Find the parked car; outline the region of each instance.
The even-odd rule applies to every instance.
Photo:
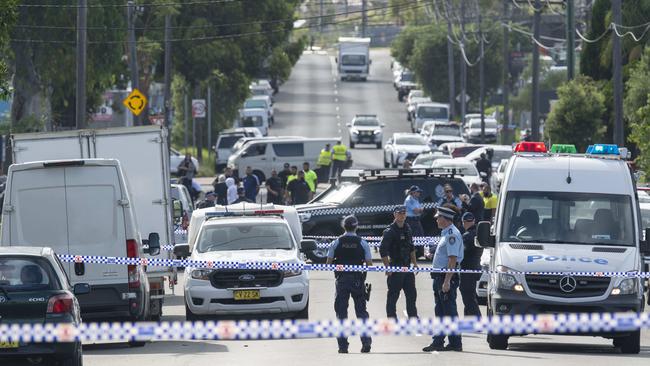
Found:
[[[481,118],[474,118],[469,120],[469,121],[464,128],[463,136],[466,142],[473,143],[495,143],[497,140],[497,123],[496,119],[490,118],[484,118],[484,141],[481,140]]]
[[[172,199],[178,201],[181,207],[181,211],[179,217],[175,217],[173,226],[174,230],[175,245],[183,244],[187,243],[187,232],[191,216],[194,210],[194,202],[192,202],[191,195],[185,186],[181,184],[171,184],[171,195]]]
[[[454,142],[462,142],[461,129],[457,123],[453,122],[429,121],[430,122],[425,122],[420,133],[424,137],[428,140],[430,146],[437,147],[445,143]]]
[[[172,148],[170,150],[170,172],[173,176],[174,175],[178,173],[178,167],[185,157],[185,154],[183,154],[177,150],[176,150]],[[191,158],[191,159],[198,172],[199,168],[199,164],[198,160],[194,157]]]
[[[429,102],[424,103],[418,103],[416,108],[414,117],[411,121],[411,128],[412,132],[419,133],[421,130],[425,122],[430,121],[434,121],[449,122],[449,105],[441,103]]]
[[[412,161],[421,153],[432,151],[426,140],[420,134],[406,133],[394,133],[392,137],[386,142],[384,149],[384,156],[383,160],[385,168],[391,167],[395,168],[401,165],[406,158]]]
[[[407,120],[410,121],[411,119],[411,115],[409,111],[409,107],[413,100],[417,98],[423,98],[425,97],[424,92],[423,90],[417,89],[414,89],[410,90],[406,98],[405,108],[407,113]]]
[[[376,115],[362,114],[357,114],[350,123],[347,124],[350,141],[350,148],[354,148],[356,144],[363,143],[375,144],[378,149],[382,148],[383,133],[382,129],[385,125],[380,122]]]
[[[269,121],[268,114],[266,110],[261,108],[256,108],[254,109],[241,109],[239,112],[239,116],[234,123],[234,127],[239,128],[243,127],[254,128],[258,129],[262,136],[267,136],[269,128]]]
[[[216,155],[216,172],[221,172],[226,167],[228,159],[232,152],[235,151],[235,145],[240,139],[245,138],[262,137],[260,130],[256,128],[245,127],[243,128],[238,128],[226,129],[220,132],[215,145],[214,148]]]
[[[269,96],[265,95],[257,95],[259,96],[254,96],[246,100],[243,105],[243,109],[254,109],[258,108],[265,109],[268,114],[269,124],[273,126],[274,120],[274,113],[273,102]]]
[[[273,100],[274,91],[272,86],[269,80],[261,79],[252,82],[249,86],[250,91],[252,96],[268,96]]]
[[[451,159],[451,156],[440,151],[434,151],[427,153],[423,153],[417,156],[413,162],[413,168],[431,168],[434,161],[441,159]]]
[[[493,172],[490,183],[492,188],[494,192],[499,193],[505,176],[505,171],[508,165],[509,159],[502,159],[497,167]]]
[[[476,168],[473,162],[463,159],[440,159],[433,161],[431,168],[436,169],[454,170],[456,175],[458,175],[465,183],[469,187],[473,183],[480,183],[481,181],[478,170]]]
[[[78,327],[81,323],[81,311],[76,295],[87,295],[91,289],[87,283],[78,283],[73,286],[69,283],[64,268],[72,265],[68,263],[63,264],[51,248],[14,246],[16,247],[0,247],[0,316],[4,326],[31,324],[32,325],[46,325],[68,324]],[[82,341],[35,343],[13,340],[0,342],[0,358],[26,358],[33,364],[42,358],[48,366],[56,361],[65,366],[82,366]]]
[[[418,104],[423,103],[430,103],[432,102],[431,98],[423,96],[419,97],[414,97],[407,101],[406,103],[407,121],[411,122],[415,119],[415,115]]]
[[[405,96],[407,96],[409,92],[417,87],[417,83],[415,81],[415,75],[411,70],[404,69],[398,76],[395,81],[397,92],[398,101],[402,102]]]

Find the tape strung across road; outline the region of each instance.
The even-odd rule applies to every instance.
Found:
[[[253,340],[276,339],[317,338],[330,338],[340,336],[413,336],[418,334],[437,335],[460,334],[464,333],[523,334],[541,333],[550,334],[598,332],[626,332],[650,328],[650,313],[594,313],[585,314],[523,315],[484,317],[409,319],[373,319],[361,320],[357,319],[314,321],[278,320],[272,321],[168,322],[153,323],[149,322],[125,323],[82,323],[79,327],[69,324],[0,324],[0,341],[43,342],[69,342],[77,340],[84,342],[119,341],[123,342],[132,341],[209,340]]]
[[[413,242],[414,246],[432,246],[437,245],[440,240],[440,236],[423,236],[419,237],[413,237]],[[328,248],[332,245],[329,241],[340,238],[338,236],[303,236],[303,239],[312,239],[318,241],[317,247],[322,248]],[[362,239],[366,240],[371,247],[379,247],[382,237],[378,236],[363,236]]]
[[[446,269],[434,268],[429,266],[421,267],[371,266],[355,265],[321,264],[274,262],[244,262],[222,261],[200,261],[188,259],[167,259],[91,256],[59,254],[59,259],[64,262],[83,263],[91,263],[121,265],[167,266],[198,268],[236,270],[270,270],[293,271],[317,271],[340,272],[407,272],[418,273],[422,272],[429,273],[498,273],[561,276],[623,277],[628,278],[650,278],[650,272],[617,272],[595,271],[557,272],[527,272],[511,271],[505,272],[476,270]]]

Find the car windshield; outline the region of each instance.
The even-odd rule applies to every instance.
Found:
[[[365,65],[366,61],[366,59],[365,55],[343,55],[341,61],[342,65],[355,66],[361,66]]]
[[[491,129],[495,129],[497,128],[497,124],[495,120],[484,119],[485,124],[485,128]],[[470,121],[469,126],[470,128],[475,129],[480,129],[481,127],[481,123],[480,119],[474,119]]]
[[[406,72],[401,74],[401,79],[399,79],[403,82],[405,81],[408,82],[413,82],[415,78],[414,74],[409,72]]]
[[[20,257],[0,257],[0,287],[7,292],[26,292],[61,289],[61,287],[50,264],[43,259]]]
[[[379,123],[377,119],[369,118],[364,118],[360,119],[356,119],[354,123],[354,126],[358,126],[369,127],[379,126]]]
[[[267,89],[263,88],[259,88],[258,87],[254,88],[251,88],[251,94],[254,95],[268,95]]]
[[[419,136],[401,136],[396,138],[395,143],[398,145],[427,145],[426,141],[423,137],[418,135]]]
[[[248,223],[216,225],[210,225],[204,226],[198,240],[198,251],[201,253],[217,251],[258,250],[274,250],[278,249],[283,250],[289,250],[294,247],[292,237],[286,225],[279,223],[257,223]]]
[[[432,134],[437,135],[456,136],[460,136],[460,127],[457,125],[434,125]]]
[[[412,90],[410,93],[409,99],[410,98],[415,98],[422,97],[424,96],[424,92],[421,90]]]
[[[646,207],[641,206],[641,216],[642,224],[641,228],[644,229],[646,228],[650,228],[650,206]]]
[[[359,188],[358,184],[345,183],[339,185],[333,189],[323,194],[323,196],[319,197],[316,202],[332,204],[342,204],[349,197]]]
[[[244,104],[244,109],[260,108],[264,109],[268,107],[265,101],[260,99],[248,99]]]
[[[263,121],[262,117],[258,116],[250,116],[246,117],[241,118],[241,126],[246,127],[259,127],[263,125]]]
[[[478,172],[475,166],[470,162],[460,162],[455,159],[439,159],[434,161],[431,168],[457,169],[458,173],[467,176],[478,176]]]
[[[451,157],[441,154],[421,154],[414,160],[413,165],[422,165],[431,166],[431,164],[435,161],[439,159],[448,159]]]
[[[441,119],[448,119],[448,109],[443,107],[425,106],[418,107],[417,116],[418,118]]]
[[[507,195],[501,230],[502,240],[528,242],[580,244],[593,244],[634,246],[634,227],[632,217],[632,206],[630,197],[623,195],[589,193],[509,191]]]
[[[243,135],[226,135],[220,137],[217,146],[218,149],[228,149],[232,148],[235,144]]]
[[[639,203],[650,203],[650,191],[646,190],[637,190]]]

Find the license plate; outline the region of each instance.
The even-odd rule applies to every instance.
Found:
[[[18,348],[19,346],[19,341],[0,341],[0,349],[7,349]]]
[[[234,293],[234,300],[258,300],[261,298],[259,290],[235,290]]]

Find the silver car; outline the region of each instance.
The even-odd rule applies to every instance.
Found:
[[[350,147],[354,148],[356,144],[361,143],[375,144],[378,149],[382,148],[383,133],[382,128],[385,126],[379,120],[376,115],[364,114],[357,114],[347,126],[350,138]]]

